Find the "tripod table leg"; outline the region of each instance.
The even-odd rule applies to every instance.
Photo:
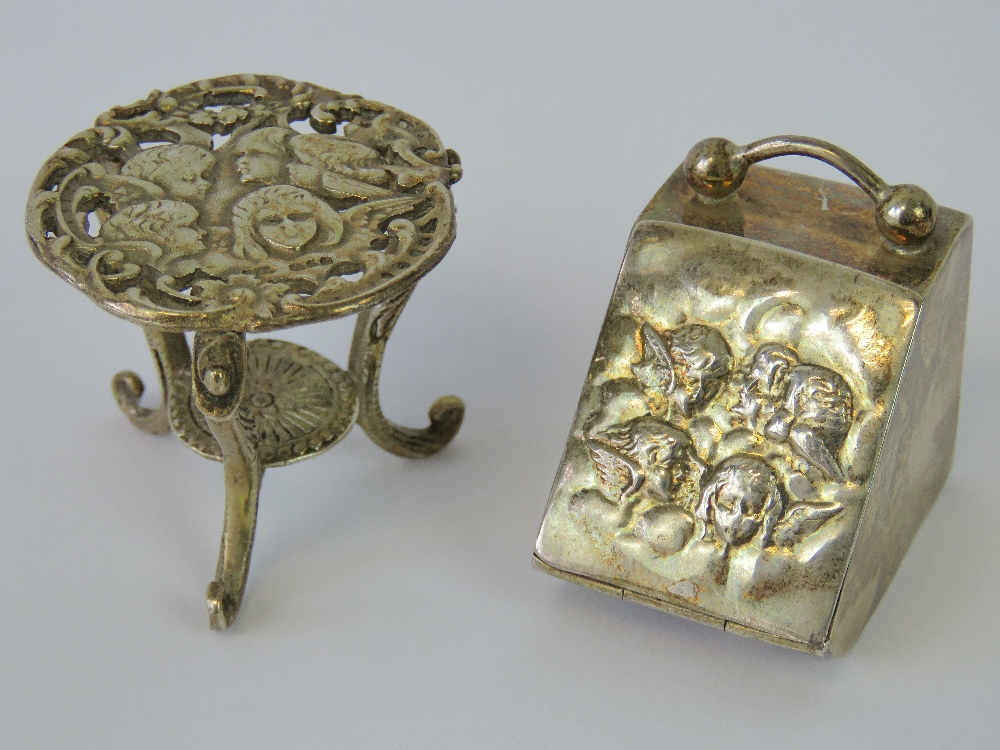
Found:
[[[213,629],[227,629],[238,615],[245,589],[255,532],[258,500],[263,471],[256,447],[253,426],[239,411],[245,384],[247,349],[244,335],[233,333],[195,333],[192,378],[196,405],[205,416],[210,429],[222,451],[225,479],[225,510],[223,532],[215,580],[208,587],[207,594],[210,622]]]
[[[360,403],[358,422],[372,440],[388,452],[405,457],[421,457],[435,454],[451,441],[461,426],[465,409],[463,402],[455,396],[446,396],[438,399],[429,410],[430,424],[428,428],[419,429],[400,426],[386,419],[379,404],[379,380],[384,352],[388,338],[412,292],[412,288],[405,293],[393,299],[373,306],[359,313],[351,349],[349,369],[358,386]]]

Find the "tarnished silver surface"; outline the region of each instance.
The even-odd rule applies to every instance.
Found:
[[[454,210],[449,186],[462,176],[459,160],[426,124],[392,107],[356,96],[278,77],[243,75],[198,82],[166,92],[154,91],[146,99],[101,114],[94,127],[77,135],[47,161],[36,178],[27,213],[28,237],[38,258],[112,313],[140,323],[178,330],[263,331],[343,315],[397,295],[431,269],[443,256],[454,237]]]
[[[344,437],[356,421],[378,445],[401,456],[430,456],[450,442],[461,425],[465,406],[454,396],[441,397],[431,406],[427,428],[407,428],[385,418],[379,404],[379,378],[387,340],[418,280],[440,261],[456,236],[451,186],[462,175],[459,159],[425,123],[388,105],[285,78],[245,74],[194,82],[103,113],[93,127],[72,138],[44,164],[31,190],[26,219],[29,243],[40,260],[106,310],[143,326],[158,370],[165,402],[157,409],[140,405],[145,384],[130,370],[114,376],[114,400],[137,428],[158,435],[172,430],[196,452],[224,463],[226,496],[223,534],[216,577],[207,590],[211,626],[228,628],[240,609],[247,578],[263,470],[315,456]],[[355,314],[359,314],[347,371],[302,347],[270,339],[246,340],[246,334]],[[195,331],[191,347],[184,331]]]
[[[948,472],[954,436],[971,244],[969,217],[934,206],[938,226],[920,248],[897,253],[880,235],[864,193],[846,185],[755,167],[735,196],[709,203],[695,195],[679,168],[634,227],[536,545],[536,565],[550,573],[735,631],[818,653],[845,651],[857,638]],[[810,201],[789,202],[764,241],[754,236],[774,201],[788,190]],[[815,212],[829,213],[810,235],[808,221]]]

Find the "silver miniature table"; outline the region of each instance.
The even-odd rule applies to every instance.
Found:
[[[418,430],[388,422],[379,405],[379,376],[386,342],[417,281],[442,259],[456,236],[451,185],[461,177],[460,160],[425,123],[387,105],[308,84],[270,76],[238,75],[192,83],[101,114],[94,127],[75,136],[45,163],[34,183],[27,211],[27,236],[38,259],[105,309],[143,327],[159,372],[164,400],[158,409],[139,405],[145,386],[134,372],[121,372],[112,380],[115,399],[135,426],[154,435],[172,431],[199,454],[225,464],[225,517],[218,568],[207,594],[211,627],[227,628],[238,614],[246,584],[263,469],[297,462],[331,448],[358,422],[375,443],[397,456],[418,457],[435,453],[456,436],[465,408],[456,397],[441,397],[430,409],[430,426]],[[347,370],[300,346],[271,339],[247,340],[245,336],[358,313]]]

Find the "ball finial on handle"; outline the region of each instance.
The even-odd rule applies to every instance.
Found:
[[[937,205],[931,196],[919,186],[909,184],[888,187],[884,192],[885,197],[878,202],[876,220],[879,228],[885,236],[897,244],[906,246],[918,243],[926,239],[934,229],[937,216]]]
[[[689,185],[699,194],[708,198],[721,199],[733,193],[743,182],[748,166],[736,144],[724,138],[714,137],[702,140],[690,150],[684,161],[684,167]]]

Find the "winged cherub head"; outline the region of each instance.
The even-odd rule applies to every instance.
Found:
[[[252,260],[261,260],[269,256],[290,259],[302,254],[307,246],[314,251],[335,246],[342,236],[345,223],[337,211],[308,191],[288,185],[275,185],[257,190],[243,198],[233,209],[234,252],[240,257]]]
[[[843,444],[853,422],[853,395],[844,378],[830,369],[816,365],[798,365],[790,370],[783,382],[783,401],[764,426],[764,434],[776,440],[787,440],[796,452],[834,481],[847,481],[839,457]]]
[[[704,536],[710,527],[726,545],[738,546],[748,543],[759,533],[762,547],[768,543],[775,525],[780,519],[784,510],[785,498],[779,482],[772,468],[761,459],[743,454],[736,454],[722,461],[713,471],[703,489],[695,513],[696,519],[701,522]]]
[[[695,451],[690,438],[683,430],[651,416],[643,416],[608,428],[585,441],[598,472],[606,495],[617,497],[620,504],[627,505],[640,490],[661,501],[687,503],[689,494],[694,494],[705,468]]]
[[[206,249],[203,240],[204,232],[194,224],[198,218],[198,211],[188,203],[175,201],[157,200],[128,206],[112,215],[101,227],[100,236],[110,242],[146,242],[158,246],[162,251],[159,261],[164,265],[178,258],[202,252]]]
[[[640,329],[644,359],[631,367],[633,372],[648,391],[669,398],[685,417],[689,417],[700,406],[709,402],[719,391],[732,369],[732,356],[729,346],[721,334],[713,328],[699,324],[685,325],[662,336],[647,322]]]
[[[203,176],[215,165],[216,160],[211,152],[191,144],[172,144],[153,147],[139,152],[130,158],[122,168],[122,175],[151,182],[164,190],[168,197],[183,201],[199,201],[204,199],[211,184]]]
[[[287,165],[290,158],[286,144],[289,138],[295,135],[295,131],[286,128],[268,127],[249,132],[233,144],[233,149],[237,155],[236,168],[241,182],[250,184],[255,183],[269,185],[284,181],[287,173]]]
[[[744,416],[752,426],[760,415],[767,419],[773,411],[774,403],[780,399],[786,376],[791,369],[799,363],[796,353],[788,347],[780,344],[770,343],[761,346],[754,354],[748,371],[740,377],[738,387],[739,401],[732,411]]]

